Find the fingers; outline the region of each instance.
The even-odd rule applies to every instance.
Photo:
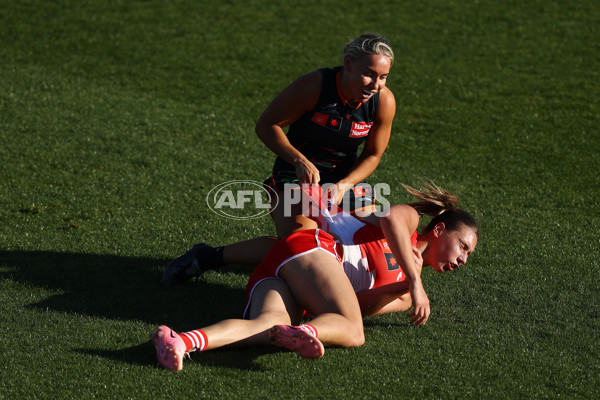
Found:
[[[429,306],[423,306],[421,307],[413,307],[412,311],[406,314],[408,318],[410,318],[409,322],[416,325],[424,325],[427,321],[430,315],[430,310]]]
[[[416,258],[422,258],[421,252],[419,250],[416,246],[412,246],[412,250],[414,255],[415,255]]]
[[[429,315],[425,315],[417,314],[413,312],[412,312],[407,314],[408,315],[406,316],[410,318],[409,323],[419,326],[417,325],[423,325],[427,322]]]
[[[331,199],[335,204],[339,205],[342,201],[345,193],[347,189],[342,185],[338,184],[331,184],[333,185],[328,185],[325,195],[327,199]]]
[[[429,300],[420,280],[411,287],[411,295],[413,307],[413,311],[408,316],[413,318],[410,321],[416,325],[424,325],[429,317],[430,313],[430,307]]]
[[[297,176],[300,184],[318,184],[320,181],[320,175],[318,170],[311,163],[312,168],[307,168],[310,166],[305,165],[301,168],[297,168]]]

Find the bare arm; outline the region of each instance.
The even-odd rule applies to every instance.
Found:
[[[408,280],[413,307],[413,311],[409,315],[413,324],[420,325],[425,324],[430,314],[430,309],[429,300],[423,287],[420,274],[422,266],[417,263],[415,259],[410,239],[411,236],[418,226],[419,218],[418,214],[413,207],[406,205],[395,205],[390,208],[386,216],[379,217],[378,222],[390,247],[390,249],[398,261],[406,275]]]
[[[269,105],[264,111],[257,122],[255,129],[258,136],[265,144],[271,150],[285,161],[294,166],[300,183],[316,183],[320,181],[319,171],[304,155],[291,145],[285,133],[282,128],[287,126],[297,120],[305,113],[313,109],[317,102],[320,94],[322,77],[320,71],[315,71],[299,78],[283,90]]]
[[[357,293],[357,295],[363,316],[372,316],[394,312],[402,312],[408,310],[411,305],[411,298],[409,294],[408,282],[404,281],[386,285],[373,289],[367,290]]]

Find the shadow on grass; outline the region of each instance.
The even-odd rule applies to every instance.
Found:
[[[0,251],[0,261],[13,269],[8,272],[0,273],[0,277],[63,293],[50,297],[41,302],[32,304],[31,307],[100,317],[118,320],[136,320],[154,324],[167,322],[175,326],[192,324],[202,326],[220,319],[241,315],[245,298],[244,288],[233,288],[200,280],[176,287],[166,287],[160,283],[164,266],[171,260],[137,257],[47,252]]]
[[[263,372],[268,369],[254,361],[259,357],[266,354],[281,352],[286,350],[269,347],[256,347],[254,348],[224,349],[216,351],[191,353],[191,359],[184,360],[184,367],[194,365],[245,370],[249,370]],[[78,349],[77,351],[82,354],[101,357],[124,363],[143,366],[154,365],[158,367],[155,356],[156,352],[152,344],[148,341],[139,345],[123,349],[115,350],[87,349]]]
[[[223,281],[224,274],[214,274],[215,279],[200,280],[176,287],[165,287],[160,282],[164,266],[171,260],[151,258],[50,252],[46,251],[0,251],[0,263],[8,267],[8,272],[0,272],[0,278],[59,292],[41,301],[27,306],[32,308],[105,318],[113,320],[140,321],[154,325],[167,324],[178,330],[196,329],[226,318],[240,318],[245,302],[245,290]],[[81,353],[97,355],[133,364],[154,364],[154,348],[148,342],[126,349],[116,350],[78,349]],[[257,369],[251,360],[225,350],[207,356],[203,354],[201,363],[205,363],[244,369]],[[243,354],[251,358],[264,353],[244,350]],[[237,267],[227,267],[225,271],[235,270]]]
[[[387,319],[383,320],[376,317],[374,318],[367,318],[363,320],[363,324],[365,328],[396,328],[400,327],[404,328],[411,326],[407,317],[405,321],[391,321]]]

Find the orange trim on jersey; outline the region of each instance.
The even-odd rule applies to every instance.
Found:
[[[336,78],[336,85],[338,94],[344,105],[344,106],[348,105],[348,101],[344,96],[341,90],[340,80],[342,71],[341,70],[337,73]],[[362,103],[360,101],[358,105],[355,109],[355,110],[361,107]]]

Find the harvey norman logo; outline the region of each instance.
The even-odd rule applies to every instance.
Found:
[[[372,122],[353,122],[352,127],[350,134],[350,137],[363,137],[368,135],[373,124]]]

